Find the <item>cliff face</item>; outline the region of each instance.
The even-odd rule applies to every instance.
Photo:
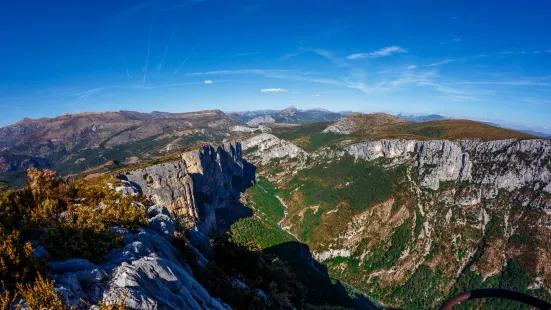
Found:
[[[84,259],[75,258],[64,261],[47,262],[48,267],[55,281],[55,287],[68,305],[77,309],[98,309],[85,305],[84,300],[96,304],[103,300],[108,303],[117,302],[122,295],[126,296],[125,306],[131,309],[149,310],[158,309],[194,309],[227,310],[232,308],[213,297],[194,276],[186,259],[172,243],[174,230],[174,220],[166,208],[160,205],[148,207],[149,227],[140,229],[134,233],[119,227],[112,228],[124,236],[124,247],[111,250],[104,264],[96,265]],[[204,266],[208,262],[196,248],[188,244],[189,249],[197,254],[198,259]],[[211,246],[207,238],[201,245],[205,247]]]
[[[125,179],[136,185],[141,191],[143,195],[150,197],[154,201],[159,204],[165,205],[171,212],[180,217],[189,216],[195,219],[200,217],[195,201],[193,180],[187,170],[185,163],[180,160],[175,162],[164,163],[128,172],[120,176],[121,179]]]
[[[527,281],[527,287],[514,289],[545,298],[540,292],[551,292],[551,273],[548,241],[551,234],[551,141],[542,139],[511,139],[485,140],[473,138],[465,139],[373,139],[357,142],[357,137],[345,138],[308,154],[292,143],[264,133],[242,142],[246,159],[259,165],[259,174],[267,177],[280,190],[279,194],[286,206],[285,218],[280,222],[281,227],[309,246],[315,258],[327,266],[330,275],[347,283],[390,306],[413,309],[410,292],[416,292],[414,297],[431,296],[421,302],[426,307],[434,306],[454,292],[485,287],[499,287],[513,269],[517,268],[514,282]]]
[[[234,186],[234,180],[241,181],[247,176],[244,172],[242,155],[240,143],[227,143],[219,145],[206,145],[199,148],[182,154],[182,160],[154,165],[148,167],[127,172],[119,178],[126,179],[139,187],[144,195],[152,198],[155,203],[166,205],[172,213],[182,221],[190,219],[195,222],[199,231],[208,234],[214,233],[217,227],[215,210],[221,208],[227,208],[232,202],[239,197],[239,191]]]
[[[278,138],[272,134],[264,133],[247,139],[241,142],[243,146],[243,151],[247,154],[247,158],[258,164],[267,164],[270,160],[278,158],[290,158],[305,157],[306,152],[294,144]]]
[[[244,176],[242,153],[240,143],[227,143],[219,145],[207,145],[195,150],[182,154],[182,158],[193,181],[194,189],[197,198],[196,201],[197,206],[200,211],[200,219],[198,226],[201,231],[208,234],[214,233],[217,228],[215,210],[221,208],[226,208],[231,204],[232,200],[239,198],[239,193],[234,187],[234,180],[241,180]]]
[[[392,159],[397,162],[402,162],[413,157],[415,158],[419,174],[421,186],[435,190],[439,188],[440,182],[453,181],[463,181],[485,187],[483,191],[479,191],[479,196],[491,197],[501,188],[509,192],[527,187],[534,191],[543,191],[550,194],[551,188],[551,140],[534,140],[502,140],[492,141],[462,140],[458,141],[440,140],[423,141],[405,140],[384,140],[364,142],[347,146],[346,151],[357,159],[372,160],[382,157]],[[543,201],[540,199],[532,201],[523,201],[523,205],[533,202],[537,208],[551,209],[551,200]]]

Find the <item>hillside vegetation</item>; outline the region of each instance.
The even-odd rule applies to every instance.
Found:
[[[0,280],[4,290],[0,298],[6,306],[15,301],[13,297],[18,294],[24,297],[32,309],[69,309],[53,290],[53,281],[43,278],[47,271],[45,264],[46,258],[38,256],[35,251],[44,247],[52,260],[63,260],[71,258],[83,258],[98,263],[103,262],[111,249],[124,245],[122,235],[112,231],[111,226],[118,226],[134,231],[139,227],[144,227],[148,224],[144,208],[138,205],[149,203],[140,197],[125,197],[109,188],[108,183],[112,187],[120,185],[120,181],[107,176],[86,181],[82,180],[68,183],[62,182],[55,172],[49,170],[41,171],[31,168],[28,172],[29,181],[23,190],[0,190]]]
[[[324,146],[333,144],[338,141],[347,140],[347,143],[355,143],[362,140],[397,139],[424,140],[451,140],[474,139],[486,141],[492,140],[515,139],[537,139],[537,137],[524,133],[469,120],[441,120],[416,123],[383,113],[375,113],[371,114],[353,114],[335,123],[325,122],[289,127],[274,127],[271,132],[278,137],[289,141],[309,152],[314,151]]]

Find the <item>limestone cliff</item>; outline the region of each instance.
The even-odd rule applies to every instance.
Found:
[[[256,135],[241,142],[243,146],[243,151],[247,153],[247,158],[251,159],[254,162],[260,164],[265,164],[275,158],[290,158],[305,157],[306,152],[292,143],[282,140],[271,134],[263,133],[264,134]]]
[[[188,172],[193,181],[194,189],[197,198],[196,203],[200,211],[200,220],[198,224],[199,229],[208,234],[214,233],[216,229],[216,220],[215,209],[228,207],[233,198],[238,199],[239,193],[234,187],[234,179],[242,180],[244,176],[244,172],[241,145],[240,143],[225,143],[218,145],[206,145],[194,150],[182,154],[182,158],[186,166]]]
[[[348,153],[358,159],[371,160],[382,157],[392,159],[397,162],[403,161],[415,156],[421,185],[436,190],[440,187],[440,182],[453,181],[464,181],[486,187],[483,194],[480,190],[478,200],[481,194],[487,196],[500,189],[509,191],[518,190],[524,187],[528,187],[534,191],[543,191],[549,193],[551,189],[551,141],[538,139],[532,140],[503,140],[491,141],[461,140],[457,141],[441,140],[420,141],[416,140],[384,140],[363,142],[345,147]],[[537,208],[551,209],[551,199],[538,199],[533,201],[527,201],[523,203],[535,203]]]
[[[213,234],[217,228],[215,210],[219,208],[226,208],[239,193],[234,187],[234,179],[241,181],[245,176],[243,166],[241,143],[226,143],[218,145],[206,145],[182,154],[181,160],[159,164],[127,172],[119,177],[129,181],[137,186],[145,196],[151,197],[155,203],[166,205],[182,222],[187,218],[191,218],[196,224],[199,230],[207,234]]]
[[[118,177],[127,180],[136,185],[145,196],[149,197],[157,203],[167,206],[171,212],[180,217],[187,216],[198,219],[199,215],[195,201],[193,181],[183,161],[177,161],[173,162],[165,163],[150,166],[145,168],[129,171]]]

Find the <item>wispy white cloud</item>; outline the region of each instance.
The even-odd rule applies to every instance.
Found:
[[[548,100],[536,98],[527,98],[522,100],[522,101],[528,103],[541,105],[542,104],[551,104],[551,100]]]
[[[311,96],[316,97],[320,97],[320,95],[318,94],[314,94]]]
[[[293,94],[302,94],[303,92],[294,91],[294,92],[291,93]]]
[[[499,85],[520,86],[540,86],[547,87],[551,86],[551,83],[528,80],[516,80],[512,81],[463,81],[450,83],[448,84],[455,85]]]
[[[281,59],[281,60],[285,60],[291,58],[296,57],[308,52],[313,53],[325,58],[330,61],[338,67],[346,67],[348,64],[342,58],[337,56],[334,52],[325,49],[315,48],[300,48],[299,51],[292,53],[285,54]]]
[[[175,71],[174,70],[173,76],[176,76],[179,72],[181,68],[183,68],[188,61],[189,59],[193,54],[197,45],[197,43],[191,50],[190,55],[185,58],[183,62],[179,64]]]
[[[410,69],[415,69],[418,67],[415,65],[411,65],[406,68]]]
[[[149,59],[151,44],[151,37],[153,28],[154,20],[152,20],[150,27],[148,39],[148,48],[147,52],[146,61],[144,68],[144,73],[142,81],[142,84],[145,84],[147,74]]]
[[[393,54],[400,53],[406,53],[407,51],[408,50],[399,46],[389,46],[391,47],[386,47],[376,51],[365,53],[360,53],[348,55],[347,58],[348,59],[352,60],[368,58],[376,58],[389,56]]]
[[[287,90],[280,88],[267,88],[265,89],[261,89],[260,92],[265,93],[278,93],[287,92]]]
[[[460,37],[455,37],[451,39],[453,40],[451,41],[455,42],[459,42],[463,39]]]
[[[441,61],[440,61],[429,64],[428,66],[433,66],[431,67],[439,66],[449,63],[454,62],[459,60],[457,59],[446,59]]]
[[[161,70],[165,60],[170,44],[174,35],[174,31],[173,31],[164,51],[161,63],[157,66],[156,70],[159,72]]]
[[[257,52],[243,52],[245,53],[241,53],[229,55],[225,56],[227,57],[235,57],[250,56],[260,54]]]
[[[76,94],[78,100],[98,93],[105,89],[106,88],[94,88],[96,89],[92,89],[84,91],[80,93]]]
[[[482,100],[478,98],[473,96],[455,95],[450,95],[449,98],[450,98],[457,101],[479,101]]]
[[[290,72],[290,70],[274,70],[254,69],[246,69],[242,70],[220,70],[214,71],[198,72],[188,73],[184,75],[189,76],[194,76],[215,75],[233,75],[250,74],[254,74],[265,75],[273,73]]]
[[[211,80],[205,80],[204,83],[207,84],[213,84],[213,81]]]

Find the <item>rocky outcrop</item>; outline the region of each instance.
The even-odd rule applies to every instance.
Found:
[[[276,123],[276,120],[272,117],[268,115],[265,116],[257,117],[251,120],[246,123],[249,126],[254,127],[258,127],[259,125],[266,124],[271,124]]]
[[[371,113],[369,114],[353,113],[331,125],[326,128],[323,132],[327,133],[329,132],[348,135],[353,133],[357,133],[361,132],[369,134],[374,134],[388,130],[408,123],[410,121],[385,113]]]
[[[348,153],[358,159],[372,160],[380,157],[389,158],[399,162],[413,158],[419,170],[421,185],[435,190],[439,188],[440,182],[451,181],[465,181],[470,183],[488,186],[509,191],[518,190],[527,186],[536,190],[549,191],[551,180],[551,141],[538,139],[532,140],[502,140],[492,141],[462,140],[458,141],[440,140],[421,141],[415,140],[390,140],[368,141],[344,147]]]
[[[257,135],[242,141],[241,142],[243,150],[253,162],[261,164],[266,164],[271,160],[277,158],[295,158],[305,156],[307,153],[303,150],[292,143],[282,140],[271,134],[263,133],[264,134]]]
[[[123,228],[114,228],[114,230],[124,235],[125,247],[120,249],[114,249],[109,253],[107,261],[101,265],[94,264],[84,259],[72,259],[65,261],[47,263],[48,267],[55,281],[55,289],[64,299],[68,305],[80,309],[89,308],[85,303],[96,304],[102,301],[108,304],[117,302],[126,294],[125,305],[131,309],[149,310],[158,309],[231,309],[229,306],[210,296],[203,286],[193,276],[189,267],[179,252],[170,242],[172,236],[167,235],[164,228],[172,226],[173,220],[166,208],[160,205],[156,205],[148,208],[147,212],[150,217],[150,224],[148,229],[141,229],[134,234]],[[197,251],[190,245],[192,250]]]
[[[246,126],[240,125],[236,125],[232,127],[231,126],[230,131],[235,132],[252,133],[256,132],[260,130],[259,128],[253,128]]]
[[[149,197],[156,203],[164,205],[168,207],[169,211],[180,217],[190,216],[195,219],[199,219],[199,212],[195,202],[193,181],[183,161],[170,162],[154,165],[148,167],[126,172],[118,177],[136,185],[144,196]]]
[[[213,234],[216,229],[216,219],[215,210],[219,208],[227,208],[233,199],[238,199],[239,193],[234,187],[233,183],[234,179],[242,179],[245,177],[242,156],[241,143],[225,143],[218,145],[206,145],[192,151],[182,154],[182,158],[186,166],[186,168],[193,182],[197,205],[200,210],[200,221],[198,224],[199,231],[209,234]]]
[[[129,171],[118,177],[133,184],[146,196],[151,198],[156,203],[166,205],[171,213],[177,216],[181,223],[187,222],[191,218],[197,226],[198,230],[206,234],[213,234],[216,229],[216,217],[215,210],[219,208],[226,208],[234,199],[238,199],[240,193],[234,187],[234,180],[241,180],[246,177],[252,177],[245,174],[240,143],[226,143],[218,145],[206,145],[182,154],[182,160],[154,165],[144,168]]]

